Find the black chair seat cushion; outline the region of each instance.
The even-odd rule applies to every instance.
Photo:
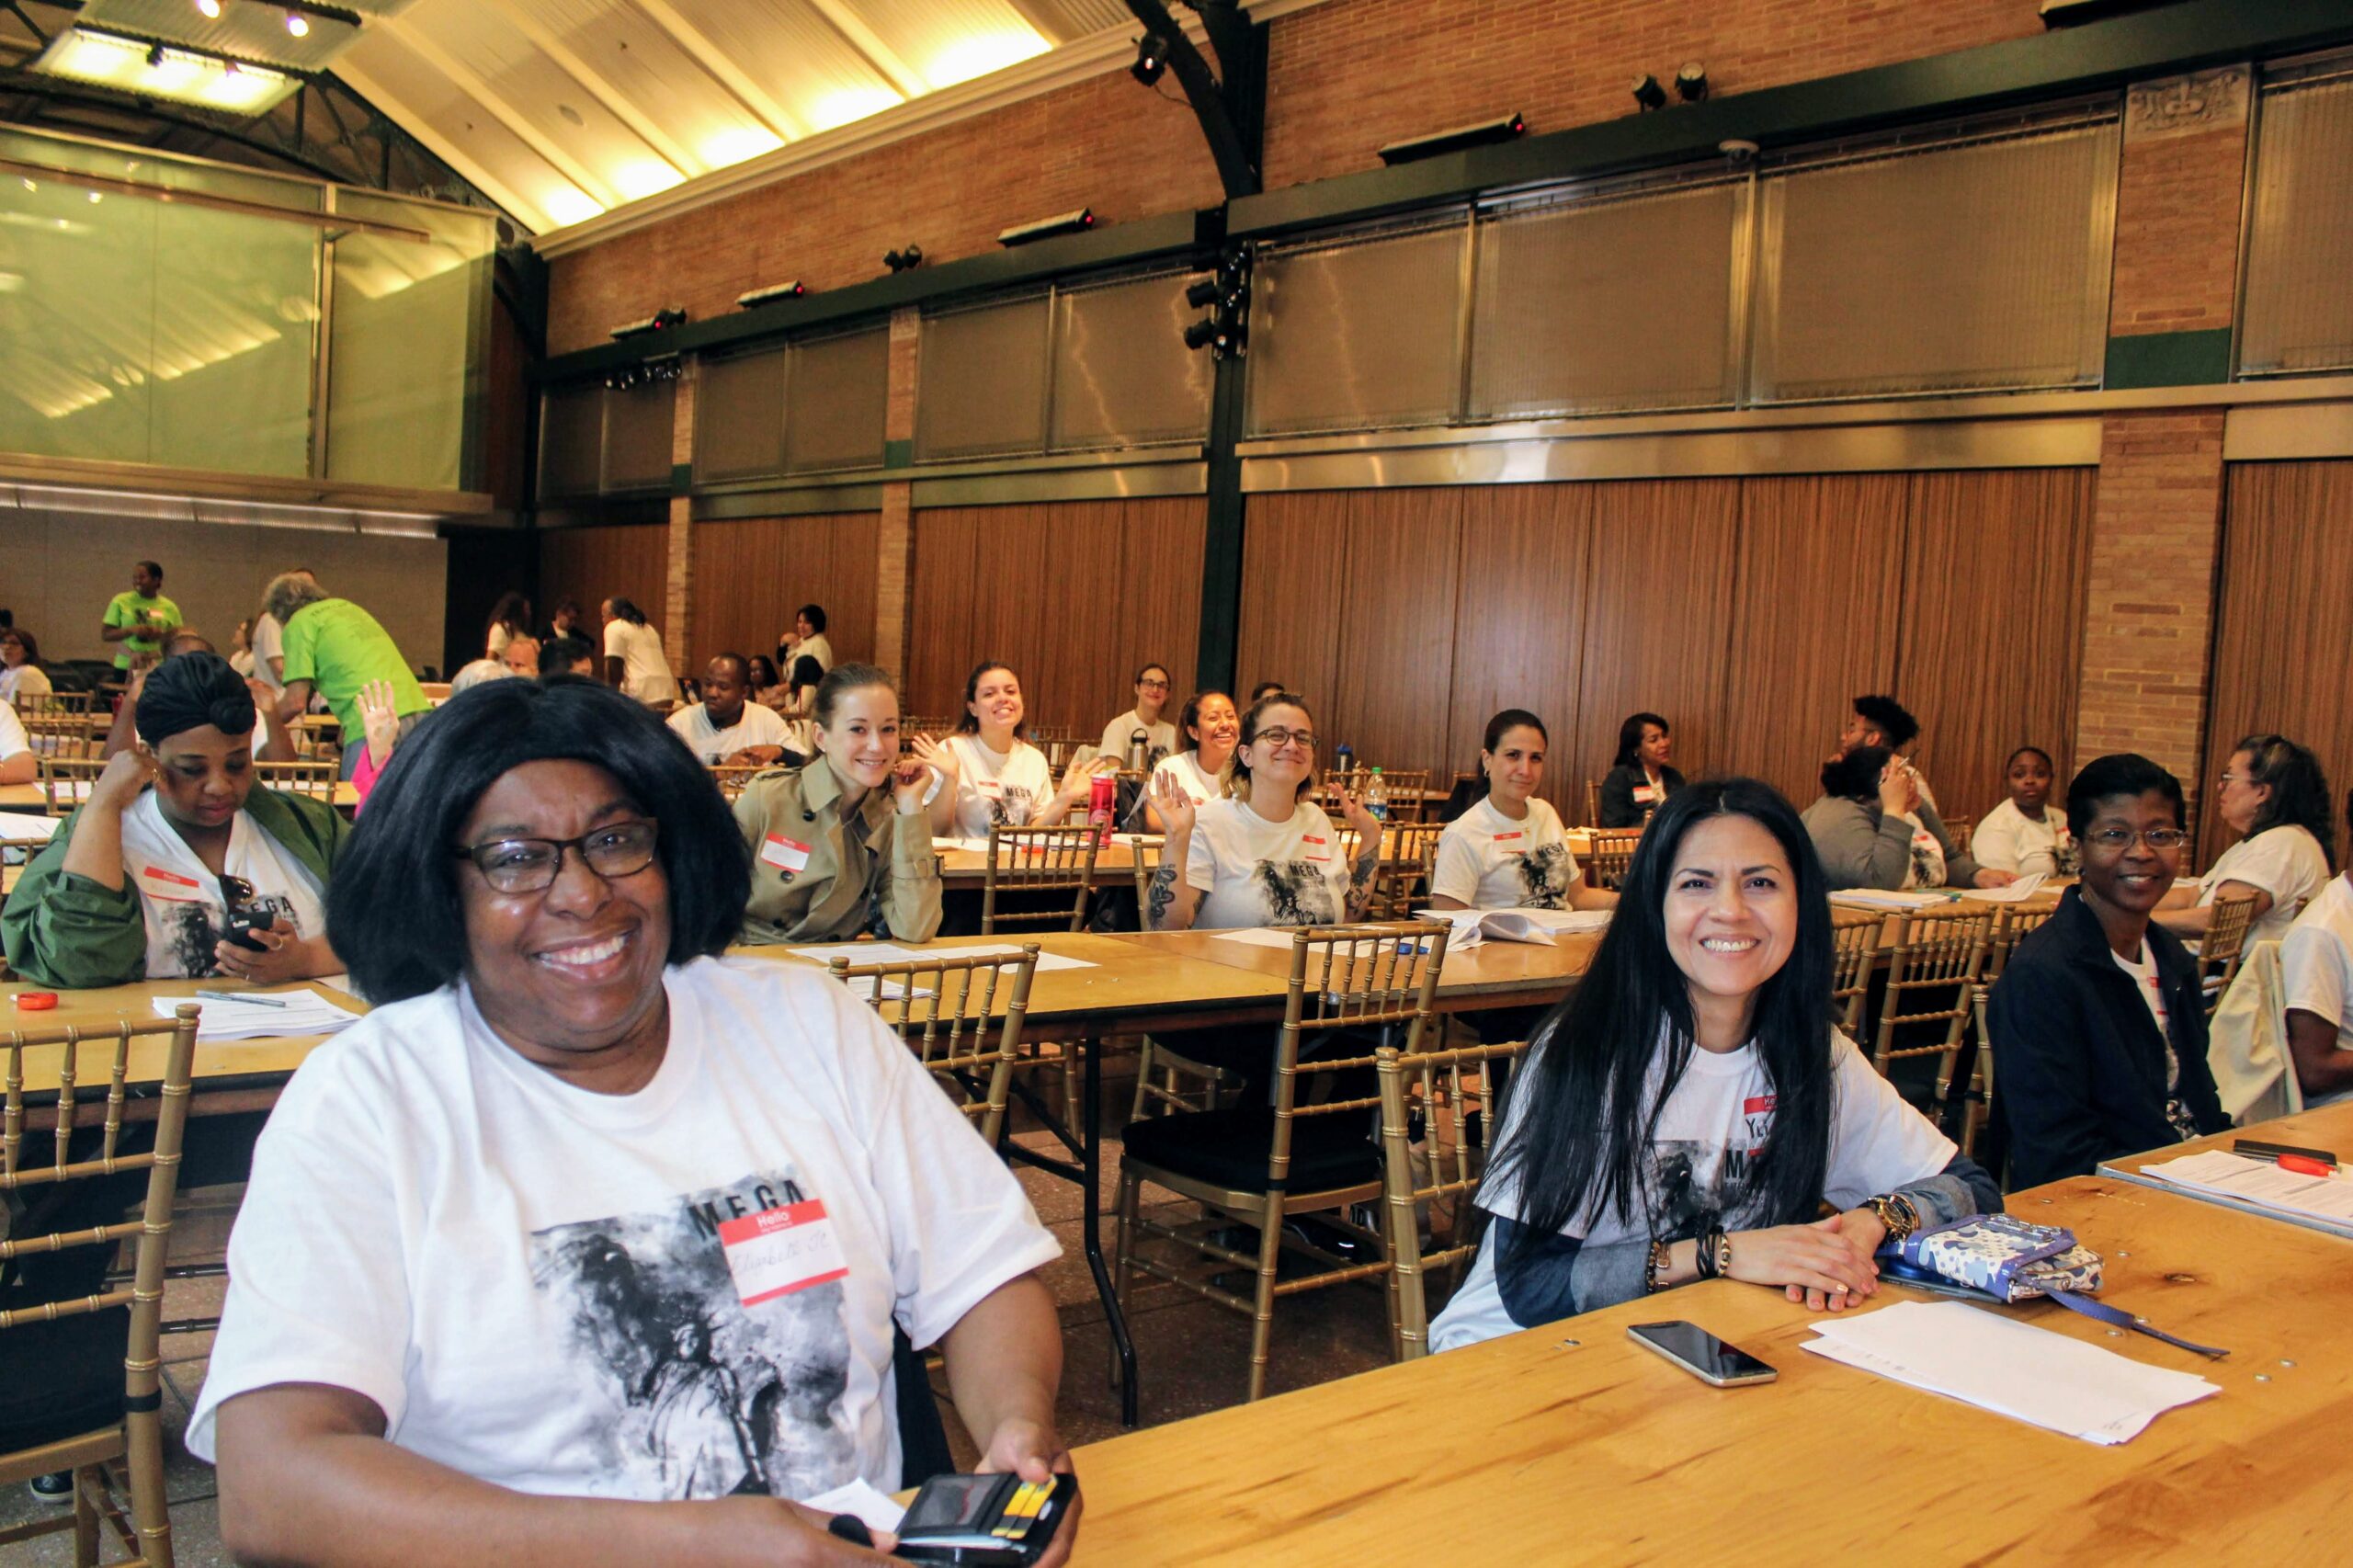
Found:
[[[1272,1108],[1261,1106],[1173,1115],[1131,1123],[1124,1131],[1125,1157],[1197,1180],[1231,1189],[1261,1192],[1266,1189],[1273,1126]],[[1348,1111],[1294,1119],[1288,1189],[1303,1193],[1359,1185],[1381,1178],[1380,1154],[1370,1137],[1371,1119],[1369,1111]]]
[[[11,1452],[74,1437],[119,1423],[123,1415],[130,1309],[119,1306],[101,1312],[24,1324],[0,1332],[0,1452]]]

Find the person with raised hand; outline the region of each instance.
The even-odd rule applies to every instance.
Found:
[[[1088,799],[1093,773],[1116,769],[1116,758],[1071,763],[1056,790],[1045,755],[1026,739],[1026,703],[1019,678],[1008,665],[985,660],[969,674],[964,695],[964,714],[949,736],[917,742],[916,756],[937,775],[938,783],[926,799],[935,835],[984,839],[991,826],[1054,825]]]
[[[1464,1284],[1431,1325],[1432,1348],[1445,1350],[1713,1277],[1779,1290],[1813,1311],[1846,1309],[1877,1292],[1876,1248],[1922,1227],[2002,1207],[1995,1184],[1887,1084],[1831,1019],[1832,933],[1824,874],[1794,810],[1763,781],[1734,778],[1688,784],[1658,811],[1635,855],[1612,923],[1580,984],[1549,1017],[1516,1081],[1477,1206],[1494,1219]]]

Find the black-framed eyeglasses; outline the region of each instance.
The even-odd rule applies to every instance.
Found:
[[[2136,838],[2145,843],[2154,850],[2164,851],[2180,847],[2187,841],[2188,834],[2179,828],[2160,826],[2137,832],[2120,827],[2099,828],[2087,832],[2085,836],[2090,844],[2106,851],[2120,852],[2129,849]]]
[[[1304,750],[1313,751],[1317,744],[1316,736],[1309,731],[1273,726],[1256,731],[1254,741],[1265,743],[1271,747],[1279,749],[1295,743]]]
[[[605,825],[579,837],[559,840],[540,838],[506,838],[452,850],[454,857],[472,860],[492,890],[507,895],[540,892],[551,886],[559,874],[566,849],[577,849],[586,867],[609,882],[643,870],[654,858],[658,824],[651,819],[631,819]]]

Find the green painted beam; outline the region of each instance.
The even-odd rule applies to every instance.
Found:
[[[981,255],[693,322],[681,327],[551,358],[535,369],[534,379],[542,383],[592,377],[671,353],[701,353],[805,333],[812,328],[882,315],[903,306],[1014,289],[1081,273],[1212,253],[1222,236],[1222,209],[1165,214]],[[648,316],[664,304],[657,286],[650,284],[642,312]]]
[[[1234,237],[1256,237],[1351,222],[1521,187],[1625,173],[1716,157],[1721,142],[1741,138],[1768,150],[1911,122],[2113,89],[2133,80],[2353,42],[2353,0],[2183,0],[2179,4],[2006,42],[1643,113],[1401,165],[1326,178],[1233,201],[1227,230]]]
[[[2181,331],[2114,336],[2108,340],[2103,386],[2110,390],[2225,384],[2231,380],[2232,331],[2228,327],[2199,331]]]

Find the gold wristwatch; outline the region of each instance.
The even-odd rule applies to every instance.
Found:
[[[1886,1232],[1888,1242],[1899,1244],[1920,1228],[1922,1221],[1918,1211],[1908,1199],[1900,1194],[1871,1197],[1865,1205],[1878,1217]]]

